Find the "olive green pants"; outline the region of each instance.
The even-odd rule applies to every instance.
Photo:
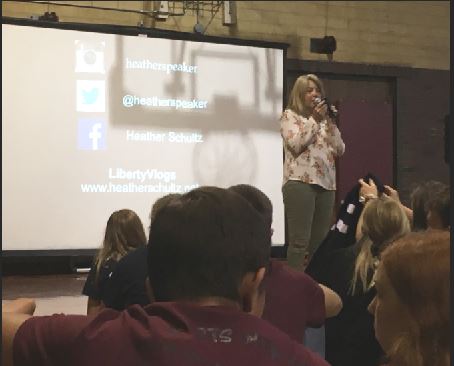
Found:
[[[304,270],[308,261],[321,243],[325,237],[329,230],[332,218],[335,196],[335,191],[330,191],[325,189],[318,185],[305,183],[298,181],[290,181],[284,184],[282,189],[287,223],[288,237],[289,246],[287,252],[287,259],[288,265],[297,270]]]

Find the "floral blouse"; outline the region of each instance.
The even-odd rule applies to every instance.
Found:
[[[326,120],[318,123],[311,117],[307,118],[300,115],[287,108],[283,113],[280,120],[280,131],[283,139],[285,159],[284,164],[284,174],[283,185],[289,180],[296,180],[311,184],[317,184],[328,190],[336,190],[336,181],[335,158],[342,155],[345,150],[345,145],[343,141],[339,130],[335,124]]]

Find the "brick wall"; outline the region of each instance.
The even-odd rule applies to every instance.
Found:
[[[396,81],[396,144],[395,148],[396,160],[395,181],[403,199],[407,200],[413,184],[424,180],[433,179],[449,182],[449,167],[444,161],[444,116],[449,114],[450,24],[450,1],[244,1],[237,1],[237,25],[228,27],[222,25],[221,8],[207,28],[206,34],[227,37],[285,42],[289,43],[288,58],[310,64],[309,70],[316,73],[324,71],[336,75],[366,75],[382,77]],[[163,23],[139,14],[132,13],[17,2],[2,1],[3,16],[28,18],[32,15],[41,15],[46,11],[55,11],[62,22],[73,22],[138,26],[141,21],[147,27],[192,32],[197,18],[192,10],[182,17],[171,17]],[[309,41],[311,37],[324,37],[326,28],[328,35],[334,35],[338,41],[333,63],[326,62],[327,56],[309,53]],[[78,5],[110,7],[134,10],[150,10],[154,5],[149,1],[78,1]],[[211,20],[211,11],[203,8],[199,14],[199,21],[206,26]],[[77,2],[64,1],[69,4]]]
[[[327,56],[309,53],[310,37],[322,38],[326,34],[335,36],[337,41],[337,50],[334,54],[334,61],[345,62],[402,66],[443,70],[450,70],[450,5],[448,1],[237,1],[237,25],[228,27],[222,25],[222,8],[207,27],[206,34],[210,35],[250,39],[286,42],[291,45],[288,51],[288,58],[327,61]],[[142,21],[145,26],[191,32],[197,20],[193,10],[181,17],[171,17],[164,22],[159,22],[140,14],[49,5],[23,2],[2,1],[3,16],[28,18],[32,15],[41,15],[46,11],[55,11],[62,22],[72,22],[129,25],[136,26]],[[61,3],[141,10],[150,10],[153,6],[153,1],[64,1]],[[212,18],[211,11],[206,8],[199,13],[199,22],[206,27]]]

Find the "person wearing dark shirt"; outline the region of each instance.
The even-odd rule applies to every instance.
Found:
[[[34,317],[13,313],[3,313],[2,361],[5,366],[11,365],[14,357],[14,365],[150,365],[239,365],[292,365],[327,366],[325,361],[258,316],[263,310],[266,284],[264,280],[270,252],[270,228],[266,228],[260,215],[239,195],[227,190],[213,187],[200,187],[174,200],[159,211],[151,225],[147,256],[149,287],[156,301],[144,308],[136,304],[121,312],[106,308],[94,317],[59,315],[48,317]]]
[[[105,285],[103,300],[104,306],[118,310],[125,310],[129,305],[138,304],[143,306],[151,303],[146,293],[145,282],[147,278],[147,248],[143,246],[129,253],[119,261],[114,270],[110,275]],[[174,199],[181,195],[176,193],[172,193],[163,196],[156,200],[152,207],[150,215],[150,222],[152,222],[158,211]]]
[[[282,261],[272,259],[268,270],[265,307],[262,318],[274,325],[300,343],[304,341],[305,330],[307,327],[318,328],[324,324],[325,318],[335,316],[340,312],[342,305],[340,297],[327,287],[320,285],[304,272],[295,270]],[[253,186],[246,184],[238,184],[228,188],[239,194],[249,202],[262,216],[267,227],[272,227],[272,220],[273,208],[270,200],[265,193]]]
[[[88,297],[87,310],[87,314],[94,314],[102,308],[104,300],[106,283],[114,270],[118,261],[129,252],[137,248],[146,244],[146,237],[142,222],[134,211],[127,209],[122,209],[111,214],[107,222],[103,243],[95,258],[93,266],[91,268],[83,289],[82,293]]]
[[[341,296],[343,303],[343,308],[338,316],[326,320],[325,327],[325,352],[326,358],[332,365],[341,366],[378,366],[383,353],[374,336],[373,329],[373,318],[366,310],[368,305],[375,295],[374,286],[365,292],[359,292],[353,295],[349,291],[351,281],[354,271],[355,261],[360,251],[361,242],[349,247],[337,250],[329,254],[325,262],[326,272],[319,280],[326,285],[331,287]]]
[[[333,313],[326,313],[325,306],[325,300],[329,302],[331,299],[325,299],[324,291],[316,282],[305,273],[293,269],[281,261],[272,259],[270,263],[270,272],[267,282],[267,289],[265,306],[262,318],[269,321],[297,341],[303,344],[306,327],[319,328],[324,324],[326,316],[332,316],[338,313],[342,307],[340,299],[336,294],[337,310]]]
[[[358,242],[351,246],[334,250],[324,257],[324,271],[320,270],[318,280],[335,291],[341,296],[343,303],[343,308],[337,317],[326,320],[326,359],[334,366],[375,366],[379,365],[384,354],[374,335],[373,326],[373,318],[367,310],[369,304],[375,296],[373,277],[382,250],[390,243],[410,231],[410,223],[405,212],[399,203],[383,194],[380,198],[372,198],[366,202],[360,218],[362,237]]]
[[[82,295],[88,296],[87,309],[87,315],[97,311],[102,308],[102,304],[104,301],[106,284],[115,269],[118,262],[113,259],[108,259],[102,264],[98,271],[96,264],[92,265],[88,274],[86,281],[82,290]]]
[[[120,260],[115,269],[106,283],[104,298],[104,303],[105,307],[115,309],[120,311],[126,309],[129,305],[138,304],[144,306],[150,303],[149,297],[147,296],[145,283],[148,275],[147,262],[147,246],[138,248],[127,255]]]
[[[309,327],[319,328],[324,324],[325,318],[337,315],[342,306],[339,296],[329,289],[318,284],[306,274],[292,269],[279,260],[271,260],[267,282],[267,293],[263,318],[270,322],[299,342],[303,342],[305,329]],[[121,310],[132,304],[148,305],[150,301],[145,290],[145,282],[147,275],[146,248],[142,247],[133,251],[120,260],[106,286],[105,307]],[[242,184],[228,188],[244,197],[264,218],[267,223],[271,228],[272,216],[272,204],[268,197],[257,188],[249,185]],[[151,216],[151,221],[157,210],[166,205],[175,195],[162,196],[154,205]]]

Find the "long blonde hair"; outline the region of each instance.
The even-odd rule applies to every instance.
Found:
[[[378,259],[378,255],[388,244],[406,234],[411,230],[409,221],[404,211],[398,202],[385,196],[382,196],[369,202],[364,209],[363,215],[362,232],[363,236],[360,240],[361,247],[355,263],[354,274],[351,283],[351,293],[353,294],[358,288],[360,281],[362,291],[366,293],[372,282],[372,278],[371,274],[375,271]],[[372,253],[373,249],[376,253]]]
[[[138,247],[146,244],[146,237],[142,223],[139,217],[134,211],[127,209],[123,209],[112,213],[107,222],[103,243],[95,259],[96,272],[95,281],[96,283],[98,281],[99,273],[102,266],[107,260],[112,259],[116,261],[120,260],[125,255],[130,251]]]
[[[307,92],[309,85],[309,80],[315,83],[320,91],[322,98],[325,94],[325,93],[322,81],[314,74],[306,74],[298,77],[294,84],[289,97],[287,108],[293,111],[298,114],[302,115],[304,111],[304,102],[303,104],[305,93]]]

